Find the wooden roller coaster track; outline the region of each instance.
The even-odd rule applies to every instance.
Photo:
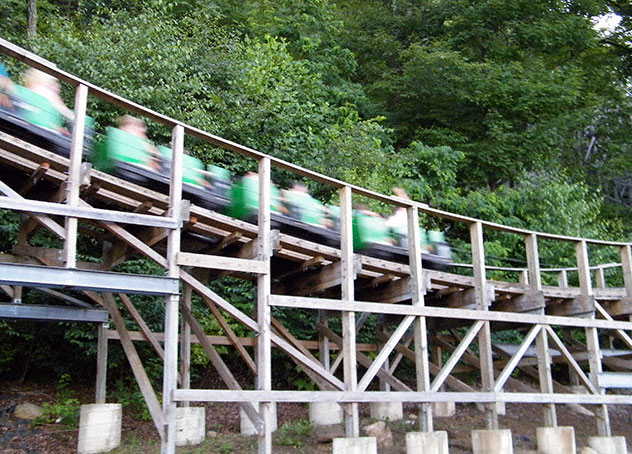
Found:
[[[218,137],[143,107],[58,69],[55,65],[0,38],[0,50],[75,87],[76,131],[83,131],[88,94],[172,129],[172,160],[170,194],[162,194],[82,165],[82,133],[73,133],[69,160],[0,131],[0,208],[24,213],[14,251],[0,256],[0,287],[13,301],[0,304],[0,316],[7,318],[82,320],[99,323],[99,347],[96,402],[105,402],[108,339],[120,341],[148,406],[166,454],[175,452],[175,408],[192,402],[215,401],[238,402],[258,431],[260,452],[271,453],[271,402],[337,402],[344,406],[347,436],[359,436],[358,404],[364,402],[414,402],[420,405],[420,431],[433,431],[432,402],[471,402],[486,412],[488,429],[498,428],[498,403],[518,402],[542,405],[545,426],[556,426],[556,404],[594,405],[598,435],[610,436],[608,404],[632,404],[632,396],[604,391],[629,385],[632,366],[632,261],[631,244],[564,236],[518,229],[442,211],[414,201],[387,196],[322,175]],[[182,201],[182,158],[185,134],[258,161],[260,192],[258,226]],[[341,247],[331,247],[271,231],[269,182],[272,166],[336,187],[340,194]],[[352,198],[355,194],[407,209],[410,250],[409,265],[354,254],[352,240]],[[472,275],[422,269],[418,239],[419,213],[468,225],[470,231],[472,263],[461,267]],[[497,269],[486,265],[484,230],[523,237],[528,267],[500,269],[518,276],[515,282],[490,280],[488,274]],[[271,350],[275,347],[297,363],[319,388],[315,391],[273,390]],[[207,286],[209,282],[231,275],[256,283],[255,314],[246,314]],[[302,309],[318,313],[318,340],[298,340],[271,314],[274,307]],[[226,389],[190,389],[191,343],[199,343],[224,382]],[[574,243],[576,268],[541,269],[538,245],[541,240]],[[156,294],[165,296],[164,332],[152,332],[128,294]],[[147,341],[164,362],[162,405],[145,371],[133,341]],[[216,347],[228,345],[252,372],[254,391],[243,390]],[[165,276],[141,276],[110,271],[138,253],[165,269]],[[191,309],[192,293],[197,293],[226,335],[208,336]],[[19,303],[24,286],[43,289],[69,305],[42,307]],[[104,248],[100,262],[81,262],[76,253],[78,232],[90,236]],[[359,344],[355,338],[372,313],[389,322],[378,328],[379,345]],[[529,392],[503,392],[516,368],[536,379],[540,385]],[[590,265],[587,246],[619,249],[621,263]],[[550,368],[553,363],[567,364],[571,382],[582,385],[588,392],[579,394],[553,379]],[[33,247],[28,240],[37,229],[44,229],[64,243],[61,249]],[[492,332],[518,328],[524,335],[521,345],[493,344]],[[397,378],[397,368],[405,360],[415,363],[416,383],[412,386]],[[625,285],[621,288],[607,288],[604,270],[613,270]],[[124,307],[139,327],[137,332],[127,330],[119,307]],[[239,337],[231,327],[230,318],[242,325],[253,337]],[[480,381],[473,385],[458,379],[461,372],[474,372]],[[543,286],[544,273],[558,273],[558,286]],[[572,339],[570,329],[585,330],[585,344]],[[63,293],[69,289],[81,291],[90,304]],[[619,350],[601,348],[604,340],[616,338]],[[340,317],[342,328],[338,333],[329,326],[330,319]],[[569,287],[568,273],[577,274],[578,287]],[[108,314],[115,330],[107,329]]]

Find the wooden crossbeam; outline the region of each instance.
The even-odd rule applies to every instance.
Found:
[[[119,333],[122,346],[150,413],[155,426],[162,438],[163,431],[161,406],[155,393],[137,352],[130,337],[122,317],[112,295],[108,293],[103,293],[103,304],[109,312],[116,329]]]
[[[382,368],[378,368],[377,375],[395,389],[401,391],[412,391],[412,389],[398,379],[388,371]],[[319,332],[326,336],[341,348],[342,348],[343,339],[330,329],[321,325],[319,327]],[[357,361],[364,367],[369,368],[373,361],[365,355],[359,352],[356,352]]]
[[[223,381],[230,390],[241,390],[242,388],[216,350],[205,334],[203,329],[197,320],[183,302],[180,303],[180,311],[193,332],[194,332],[208,357]],[[258,412],[251,403],[243,402],[240,405],[257,430],[260,431],[263,426],[263,422]]]
[[[33,220],[49,230],[59,238],[65,240],[66,236],[66,232],[64,228],[48,216],[48,215],[32,213],[28,213]],[[26,202],[24,197],[0,180],[0,191],[11,200]]]
[[[358,384],[358,390],[361,391],[366,390],[375,376],[382,367],[395,347],[416,318],[412,316],[407,316],[401,323],[395,331],[391,335],[376,358],[374,360]],[[390,370],[387,373],[392,374]]]
[[[430,391],[438,391],[454,367],[468,348],[470,344],[480,331],[484,324],[484,321],[476,321],[471,327],[466,334],[461,340],[459,346],[454,351],[448,360],[444,365],[431,384]]]
[[[257,374],[257,365],[241,343],[234,331],[214,303],[209,298],[203,298],[203,300],[226,334],[233,346],[235,347],[242,358],[253,373]]]
[[[44,174],[48,171],[50,167],[50,163],[45,162],[40,164],[37,169],[32,172],[29,176],[27,180],[20,188],[17,192],[23,196],[34,187]]]
[[[125,307],[141,330],[146,341],[149,342],[152,347],[161,360],[164,361],[164,350],[140,314],[137,310],[129,297],[125,294],[119,293],[118,295]]]
[[[524,338],[517,352],[513,356],[498,376],[494,386],[494,392],[501,392],[504,385],[520,361],[527,350],[531,345],[544,326],[540,325],[533,325],[528,334]]]

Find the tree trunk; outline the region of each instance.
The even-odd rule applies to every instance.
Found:
[[[31,39],[35,38],[37,33],[37,0],[27,0],[28,10],[27,38]]]

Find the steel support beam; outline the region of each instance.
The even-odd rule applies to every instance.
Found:
[[[30,287],[57,288],[69,288],[77,290],[83,290],[159,295],[179,295],[179,282],[177,278],[155,276],[126,274],[50,267],[9,263],[0,263],[0,284]]]

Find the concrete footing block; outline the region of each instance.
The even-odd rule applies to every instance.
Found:
[[[432,407],[433,417],[443,418],[452,417],[456,414],[455,402],[432,402]]]
[[[377,454],[377,443],[375,437],[360,437],[356,438],[333,438],[333,445],[332,454]]]
[[[589,447],[596,451],[599,454],[628,454],[625,437],[620,436],[618,437],[600,437],[596,436],[589,438]]]
[[[87,454],[107,452],[120,446],[121,436],[122,408],[121,404],[109,403],[111,404],[94,404],[82,405],[80,411],[80,417],[77,452],[80,454]]]
[[[513,454],[513,450],[511,430],[507,429],[501,429],[497,430],[474,430],[471,432],[472,436],[472,440],[473,454]]]
[[[176,446],[196,445],[202,443],[204,441],[206,432],[205,429],[205,407],[178,407],[176,410]]]
[[[536,429],[537,450],[538,454],[576,454],[576,449],[574,429],[573,427],[541,427]]]
[[[344,419],[344,412],[342,406],[334,402],[313,402],[309,404],[309,419],[311,424],[317,426],[325,426],[342,423]]]
[[[258,435],[254,425],[250,420],[245,412],[240,408],[240,428],[241,434],[249,436],[254,435]],[[277,409],[276,402],[272,402],[271,404],[272,412],[271,410],[272,415],[271,416],[272,426],[271,430],[272,432],[276,431],[278,427],[277,416]],[[260,411],[258,402],[252,404]]]
[[[403,419],[403,402],[370,402],[370,416],[372,419],[381,420],[397,421]]]
[[[434,432],[410,432],[406,433],[406,454],[449,454],[448,439],[447,431],[436,431]]]

